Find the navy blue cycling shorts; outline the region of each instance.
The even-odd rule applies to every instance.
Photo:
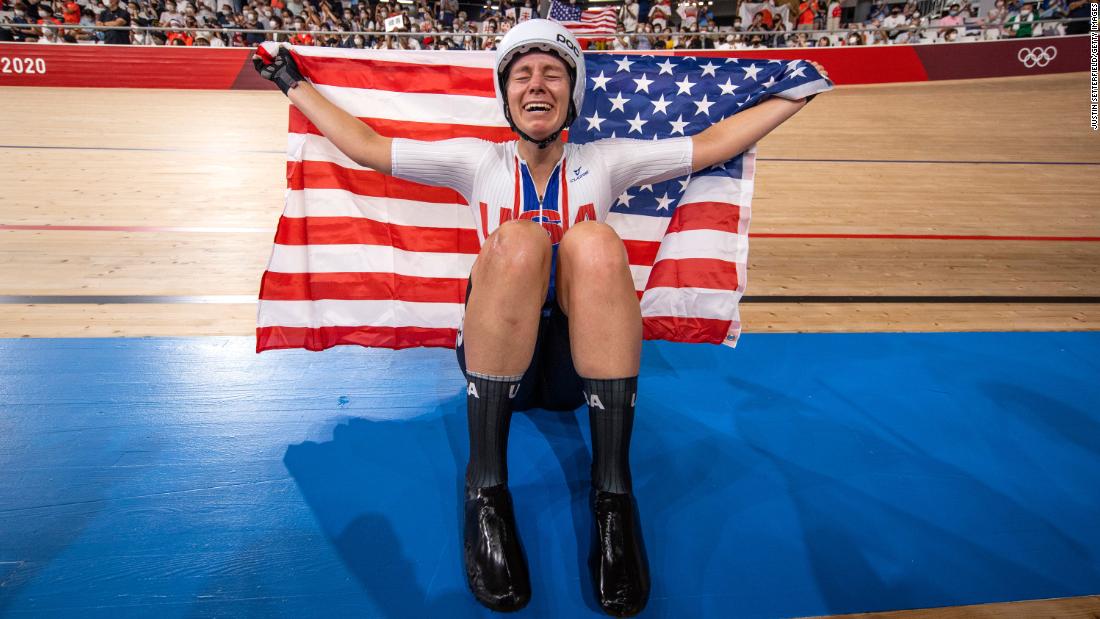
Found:
[[[537,338],[530,366],[524,374],[511,409],[519,411],[540,408],[548,410],[567,411],[575,410],[584,403],[583,382],[577,373],[572,361],[567,317],[558,304],[554,295],[546,301],[542,309]],[[461,340],[456,348],[458,362],[464,374],[466,370],[463,344]],[[472,288],[472,277],[467,288],[466,298],[467,302]]]

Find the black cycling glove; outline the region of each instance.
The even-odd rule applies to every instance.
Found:
[[[298,83],[305,80],[288,48],[280,47],[276,56],[272,58],[268,54],[258,51],[252,58],[253,63],[260,76],[275,83],[285,95],[292,88],[297,87]]]

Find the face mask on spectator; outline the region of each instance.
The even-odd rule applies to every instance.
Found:
[[[956,10],[952,10],[948,12],[950,16],[956,16],[958,15],[958,11]]]

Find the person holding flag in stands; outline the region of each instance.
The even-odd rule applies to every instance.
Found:
[[[536,408],[569,412],[587,403],[593,446],[591,505],[595,524],[594,546],[589,561],[597,597],[607,614],[633,616],[647,605],[650,583],[629,464],[643,329],[640,307],[622,239],[604,222],[612,205],[630,187],[668,180],[723,163],[740,154],[800,110],[811,97],[795,100],[771,97],[696,134],[655,140],[603,139],[584,144],[563,142],[562,133],[580,114],[588,77],[578,41],[566,28],[550,20],[534,19],[516,25],[503,37],[495,53],[495,92],[505,118],[518,139],[500,144],[468,137],[430,142],[383,136],[329,101],[303,77],[289,49],[282,47],[273,55],[261,47],[253,60],[261,76],[274,82],[295,105],[338,149],[358,165],[422,184],[449,187],[460,193],[475,212],[480,248],[466,290],[466,308],[457,343],[458,362],[467,379],[467,415],[470,451],[465,473],[464,558],[467,583],[480,603],[497,611],[522,609],[530,600],[530,582],[507,483],[506,451],[511,412]]]

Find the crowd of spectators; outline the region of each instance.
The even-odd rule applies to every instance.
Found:
[[[535,11],[531,0],[495,0],[492,6],[461,4],[456,0],[416,0],[412,3],[369,0],[0,0],[0,30],[0,40],[118,44],[250,47],[264,41],[287,41],[294,44],[354,48],[490,50],[527,9]],[[618,9],[618,26],[615,36],[584,43],[598,49],[730,49],[895,44],[1072,34],[1087,31],[1087,21],[1068,24],[1036,24],[1037,20],[1088,16],[1088,0],[998,0],[983,16],[970,0],[960,0],[936,14],[921,14],[915,1],[897,3],[875,0],[867,19],[846,21],[839,0],[800,0],[789,9],[787,22],[773,0],[754,6],[748,25],[738,16],[721,23],[714,16],[711,3],[692,0],[651,0],[645,11],[637,0],[626,0]],[[125,29],[97,31],[69,28],[65,25],[117,26]],[[38,24],[56,24],[60,28],[41,28]],[[150,31],[143,27],[160,27],[168,30]]]

